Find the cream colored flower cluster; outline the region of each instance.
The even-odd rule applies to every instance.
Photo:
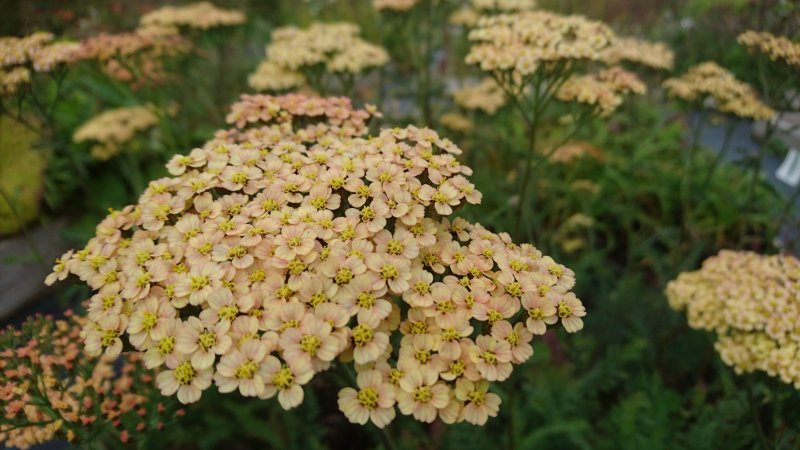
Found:
[[[796,69],[800,69],[800,43],[794,42],[783,36],[775,36],[766,32],[748,31],[739,35],[738,42],[744,45],[751,52],[756,51],[767,55],[771,60],[775,61],[779,60]]]
[[[468,117],[460,113],[451,111],[443,114],[439,117],[439,123],[443,126],[451,130],[459,132],[466,132],[471,131],[474,127],[474,122]]]
[[[243,12],[238,10],[229,10],[218,8],[211,3],[203,1],[177,7],[171,6],[164,6],[148,13],[141,17],[140,24],[145,27],[184,27],[205,30],[217,27],[238,25],[245,22],[245,16]]]
[[[374,8],[379,11],[385,10],[399,12],[403,12],[407,11],[411,9],[419,3],[419,0],[373,0],[372,3]]]
[[[766,120],[771,118],[775,115],[775,111],[759,100],[754,90],[747,84],[738,80],[727,70],[712,62],[706,62],[691,68],[682,76],[666,80],[663,84],[667,91],[673,96],[689,102],[702,102],[710,97],[714,102],[715,108],[722,112],[732,114],[739,117],[757,120]]]
[[[471,7],[482,13],[501,12],[508,12],[529,11],[535,9],[537,1],[533,0],[470,0]]]
[[[723,361],[739,373],[762,371],[800,389],[800,329],[796,320],[800,314],[800,260],[790,255],[765,256],[750,252],[723,251],[704,262],[700,270],[681,274],[678,278],[668,284],[666,292],[671,308],[686,312],[690,327],[716,332],[718,338],[715,346]]]
[[[500,398],[487,390],[490,382],[503,380],[533,353],[529,341],[560,321],[568,332],[581,330],[586,309],[571,291],[575,274],[528,244],[516,245],[508,237],[448,216],[465,203],[480,203],[481,195],[465,176],[472,172],[455,158],[460,149],[431,130],[413,127],[385,130],[374,138],[324,135],[311,142],[300,143],[291,125],[284,140],[263,139],[236,144],[217,139],[185,155],[176,155],[167,166],[172,176],[152,181],[137,204],[109,214],[85,248],[59,259],[49,282],[75,274],[95,291],[88,308],[90,323],[84,330],[86,352],[113,356],[123,350],[123,341],[144,354],[145,365],[158,371],[156,382],[164,395],[176,394],[181,402],[194,403],[213,382],[219,390],[267,399],[275,396],[286,410],[303,402],[303,389],[316,374],[334,366],[346,371],[351,360],[357,373],[357,386],[339,391],[339,405],[350,421],[385,426],[400,412],[427,423],[440,416],[445,422],[467,421],[478,425],[497,414]],[[269,125],[288,103],[303,104],[300,99],[271,101],[251,97],[229,118],[242,125],[255,124],[265,115]],[[343,120],[319,102],[318,120]],[[353,118],[354,111],[340,108],[341,115]]]
[[[82,125],[74,132],[73,139],[75,143],[90,142],[95,143],[91,149],[91,156],[95,159],[103,161],[111,158],[122,150],[123,145],[131,141],[135,135],[156,125],[159,119],[151,104],[142,106],[122,107],[108,110],[98,114]]]
[[[75,62],[78,58],[78,52],[79,44],[71,42],[53,42],[53,35],[45,32],[38,32],[26,37],[19,38],[15,37],[0,37],[0,96],[13,95],[19,91],[20,86],[30,83],[32,71],[43,73],[50,72],[60,65]]]
[[[643,94],[647,91],[645,84],[639,80],[636,75],[617,66],[605,69],[594,74],[573,76],[565,81],[556,94],[557,98],[562,101],[582,103],[594,107],[600,116],[605,116],[613,112],[622,103],[624,95],[633,94]]]
[[[488,77],[481,80],[478,84],[465,86],[459,89],[453,93],[454,102],[460,107],[469,110],[480,110],[491,115],[495,113],[500,108],[506,104],[507,100],[506,96],[501,87],[491,78]]]
[[[68,311],[64,319],[39,316],[30,318],[17,329],[10,328],[0,331],[0,398],[2,417],[0,421],[0,444],[23,449],[52,440],[67,440],[75,444],[83,443],[86,437],[93,432],[112,433],[121,439],[134,430],[161,429],[166,407],[161,403],[148,404],[158,395],[139,357],[133,356],[115,369],[116,358],[90,358],[81,350],[80,333],[88,319],[74,316]]]
[[[321,23],[317,22],[304,29],[291,26],[276,29],[272,34],[272,42],[266,47],[267,58],[259,66],[255,73],[250,76],[249,83],[252,88],[259,90],[272,90],[277,91],[302,86],[310,78],[314,78],[323,75],[317,72],[321,70],[326,73],[357,74],[386,64],[389,59],[388,53],[381,47],[368,43],[359,37],[360,31],[357,25],[349,23]]]
[[[466,58],[466,63],[478,65],[482,70],[500,75],[510,72],[523,77],[530,75],[539,69],[542,64],[556,62],[579,60],[601,60],[606,50],[613,43],[614,35],[604,23],[588,20],[580,16],[566,16],[544,11],[526,11],[521,13],[485,17],[480,20],[476,28],[469,33],[469,38],[473,44]]]
[[[661,42],[650,42],[634,38],[617,38],[611,46],[605,51],[604,60],[610,64],[619,64],[626,61],[642,65],[661,70],[672,70],[674,63],[674,52],[665,44]]]

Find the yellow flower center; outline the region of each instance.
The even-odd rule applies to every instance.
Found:
[[[447,202],[447,198],[442,192],[438,191],[433,195],[433,198],[432,198],[435,203],[445,203]]]
[[[419,322],[413,322],[411,325],[410,330],[410,334],[415,335],[422,334],[426,333],[428,329],[428,325],[427,322],[421,321]]]
[[[430,351],[426,350],[417,350],[414,355],[416,360],[422,364],[426,364],[431,361],[432,357]]]
[[[146,250],[142,250],[136,253],[136,261],[138,265],[142,265],[144,264],[152,258],[152,256],[150,252]]]
[[[117,273],[116,271],[111,271],[106,273],[103,279],[104,283],[107,284],[113,283],[117,281],[118,280]]]
[[[343,241],[348,241],[352,240],[355,236],[356,235],[354,230],[351,225],[346,227],[346,228],[342,230],[339,234],[339,238]]]
[[[358,294],[356,303],[359,307],[367,309],[371,308],[374,304],[375,298],[373,292],[363,292]]]
[[[361,220],[364,222],[368,222],[374,219],[375,218],[375,214],[371,206],[367,206],[363,208],[362,207],[360,214]]]
[[[495,353],[487,350],[488,351],[483,351],[480,355],[480,357],[484,362],[488,364],[493,365],[497,363],[497,358]]]
[[[272,199],[265,199],[261,204],[262,207],[265,211],[270,212],[277,210],[279,206],[277,202],[278,201],[276,201]]]
[[[453,329],[452,327],[447,329],[442,332],[442,339],[447,342],[451,342],[457,340],[461,337],[460,333],[454,328]]]
[[[142,323],[142,330],[149,331],[153,329],[157,323],[158,317],[155,313],[147,311],[143,314]]]
[[[328,301],[327,297],[324,293],[320,293],[313,294],[310,300],[310,304],[315,307]]]
[[[561,277],[563,274],[563,269],[562,267],[553,265],[548,268],[549,273],[557,277]]]
[[[287,268],[292,275],[300,275],[308,266],[300,260],[295,258],[287,264]]]
[[[413,399],[418,402],[425,403],[429,403],[432,399],[432,391],[430,387],[426,386],[422,386],[417,388],[416,388],[413,394]]]
[[[196,376],[196,372],[195,370],[189,361],[182,362],[175,368],[174,373],[175,379],[182,385],[187,385],[191,383]]]
[[[481,406],[484,404],[485,400],[485,394],[486,393],[475,390],[476,391],[469,392],[467,395],[468,400],[473,404],[477,406]]]
[[[396,267],[392,264],[384,264],[380,270],[380,275],[382,279],[387,280],[391,280],[395,279],[398,275],[398,271]]]
[[[103,330],[101,338],[102,342],[102,346],[105,348],[110,346],[114,344],[115,340],[119,337],[120,333],[119,330],[110,329],[106,330]]]
[[[342,267],[338,269],[338,270],[335,276],[335,282],[340,285],[348,284],[353,278],[353,274],[351,270],[347,267]]]
[[[377,407],[378,401],[378,394],[375,388],[369,387],[370,388],[361,389],[358,393],[357,398],[362,407],[369,409],[373,409]]]
[[[369,327],[363,324],[358,324],[352,331],[353,339],[356,346],[359,347],[363,346],[369,343],[373,340],[374,335],[374,331]]]
[[[338,177],[331,179],[329,185],[333,190],[339,189],[343,187],[345,183],[344,179],[340,177]]]
[[[317,336],[313,335],[304,335],[300,341],[300,346],[302,350],[312,356],[316,355],[317,350],[321,344],[320,340]]]
[[[210,279],[206,276],[202,275],[200,276],[192,276],[190,280],[191,283],[189,288],[193,291],[198,291],[209,285]]]
[[[364,198],[368,197],[370,192],[369,187],[365,185],[366,186],[360,186],[356,191],[357,196]]]
[[[506,287],[506,292],[510,295],[518,298],[522,296],[523,292],[522,288],[518,282],[513,282],[507,286]]]
[[[404,245],[398,240],[392,239],[387,242],[387,252],[394,255],[401,255],[404,251]]]
[[[161,356],[165,356],[169,354],[173,351],[175,344],[175,336],[167,336],[159,341],[157,347],[158,351]]]
[[[509,265],[513,271],[514,270],[516,272],[520,272],[527,269],[527,265],[520,261],[516,260],[512,260]]]
[[[489,324],[493,324],[499,321],[503,318],[501,314],[498,311],[494,310],[489,310],[487,314],[487,320]]]
[[[558,304],[557,312],[559,317],[563,319],[569,317],[572,313],[572,308],[564,302],[563,301]]]
[[[389,378],[390,382],[394,385],[398,385],[399,381],[403,378],[404,374],[405,373],[396,368],[392,368],[389,372]]]
[[[528,317],[534,320],[543,320],[544,316],[543,312],[540,308],[536,307],[528,310]]]
[[[289,287],[287,284],[283,284],[276,292],[276,296],[282,299],[287,299],[291,296],[293,292]]]
[[[204,255],[208,255],[212,250],[213,246],[210,242],[206,242],[199,246],[197,250],[200,254]]]
[[[260,282],[264,280],[266,275],[264,270],[260,269],[257,269],[250,273],[250,274],[248,278],[251,283]]]
[[[283,188],[283,192],[288,193],[296,192],[298,190],[298,186],[294,183],[286,183]]]
[[[292,237],[294,238],[290,238],[287,242],[287,246],[290,248],[294,248],[298,247],[301,243],[302,242],[300,237]]]
[[[512,347],[516,347],[519,343],[520,339],[519,335],[516,331],[512,331],[506,338],[506,340],[510,345]]]
[[[421,282],[418,282],[414,285],[413,290],[417,293],[421,295],[424,295],[430,293],[430,285],[429,283],[420,281]]]
[[[392,181],[392,175],[384,170],[377,178],[377,180],[382,183],[384,183]]]
[[[449,365],[449,372],[459,378],[464,372],[466,368],[466,363],[462,360],[459,359]]]
[[[247,249],[244,246],[238,245],[230,248],[228,252],[228,258],[231,259],[240,258],[244,257],[247,253]]]
[[[538,287],[538,291],[540,295],[542,297],[549,293],[551,289],[550,287],[545,285],[542,285]]]
[[[232,305],[226,305],[220,308],[218,312],[219,318],[225,320],[231,320],[231,321],[235,319],[239,311],[236,305],[230,304]]]
[[[423,257],[423,264],[426,266],[431,267],[439,263],[440,263],[440,259],[437,255],[430,253],[426,253]]]
[[[482,255],[487,258],[492,258],[494,254],[494,252],[491,248],[487,248],[482,251]]]
[[[198,344],[203,351],[207,351],[213,347],[216,343],[216,336],[214,332],[207,330],[199,334]]]
[[[238,172],[233,175],[231,179],[234,183],[239,184],[243,184],[247,182],[247,175],[243,172]]]
[[[280,330],[281,331],[285,331],[286,329],[299,327],[299,323],[298,320],[294,319],[289,319],[291,320],[286,321],[281,325]]]
[[[107,295],[103,297],[102,298],[102,307],[103,311],[107,311],[113,307],[116,303],[117,296],[116,298],[116,296],[112,294],[113,295]]]
[[[321,197],[315,197],[311,202],[312,207],[313,207],[318,210],[320,210],[324,208],[327,202],[327,200]]]
[[[272,383],[277,389],[281,390],[285,390],[291,387],[294,381],[294,375],[288,367],[283,367],[274,374],[272,378]]]
[[[452,312],[456,310],[456,306],[454,302],[451,300],[447,300],[437,303],[436,307],[437,311],[444,314]]]
[[[248,360],[238,367],[235,373],[235,377],[238,379],[252,379],[255,375],[258,370],[258,365],[251,360]]]

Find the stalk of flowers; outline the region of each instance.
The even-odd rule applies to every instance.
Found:
[[[164,6],[154,10],[142,16],[139,24],[144,27],[182,27],[192,29],[207,30],[218,27],[239,25],[245,23],[245,14],[239,10],[218,8],[210,2],[203,1],[180,6]]]
[[[73,134],[73,141],[77,143],[89,142],[93,144],[90,151],[91,156],[95,159],[101,161],[108,160],[122,151],[124,145],[130,143],[136,135],[158,124],[159,118],[151,104],[135,106],[115,108],[103,112],[93,117],[79,127]]]
[[[8,328],[0,333],[0,341],[3,349],[0,353],[0,397],[3,403],[0,421],[0,444],[24,449],[40,443],[56,439],[67,440],[74,444],[102,441],[108,439],[125,441],[148,429],[161,429],[165,419],[173,411],[152,386],[151,377],[142,364],[140,357],[133,355],[120,365],[115,364],[116,358],[95,358],[87,356],[80,343],[80,334],[87,320],[67,312],[65,319],[55,320],[51,317],[38,316],[30,318],[18,329]]]
[[[327,75],[333,75],[338,82],[340,90],[347,91],[353,88],[356,76],[386,64],[389,59],[385,49],[361,39],[358,25],[350,23],[324,23],[314,22],[306,30],[291,26],[279,28],[273,31],[271,41],[266,50],[266,58],[249,78],[249,85],[256,90],[279,91],[308,84],[313,89],[323,95],[335,87]]]
[[[738,117],[755,120],[768,120],[775,116],[775,111],[767,105],[760,101],[754,89],[747,84],[738,80],[727,70],[712,62],[705,62],[689,69],[684,75],[666,80],[663,84],[669,94],[677,98],[690,103],[704,105],[707,99],[712,99],[714,108],[721,112],[731,114]]]
[[[78,60],[78,43],[62,41],[53,43],[53,35],[45,32],[38,32],[25,37],[0,37],[0,96],[10,96],[19,93],[21,86],[31,83],[33,74],[52,72],[66,64],[72,63]]]
[[[646,91],[646,86],[636,75],[616,66],[601,70],[594,74],[584,75],[574,75],[565,81],[556,93],[556,98],[565,102],[574,102],[588,105],[596,116],[608,116],[622,104],[624,95],[632,94],[643,95]]]
[[[455,11],[449,16],[448,21],[454,25],[459,25],[467,27],[474,27],[482,16],[533,10],[536,8],[536,0],[471,0],[465,5]]]
[[[604,58],[608,64],[616,65],[625,62],[629,62],[649,67],[654,69],[667,71],[672,70],[674,63],[674,51],[665,44],[661,42],[650,42],[636,38],[628,37],[618,37],[610,47],[605,52]]]
[[[758,32],[750,30],[743,33],[738,36],[738,42],[746,47],[751,53],[754,52],[765,54],[773,61],[780,61],[787,65],[796,69],[800,69],[800,43],[794,42],[787,38],[782,36],[776,36],[766,32]]]
[[[448,423],[464,420],[479,425],[498,413],[499,397],[488,390],[490,382],[506,380],[515,364],[521,364],[532,355],[530,341],[560,321],[568,332],[581,330],[586,309],[571,291],[575,274],[528,244],[514,245],[506,233],[497,234],[457,218],[446,218],[464,203],[480,203],[481,195],[466,178],[472,172],[455,158],[460,149],[431,130],[412,127],[384,131],[372,138],[326,136],[300,144],[293,135],[282,141],[254,145],[213,142],[186,155],[176,155],[167,167],[172,176],[151,182],[137,204],[111,213],[97,228],[96,236],[80,251],[64,255],[47,282],[75,274],[95,291],[88,308],[89,322],[83,333],[87,353],[118,355],[123,340],[143,355],[146,366],[157,371],[156,382],[163,395],[175,395],[184,403],[195,402],[213,383],[218,390],[266,399],[276,397],[285,410],[303,402],[304,388],[316,374],[335,366],[351,365],[357,373],[357,385],[340,391],[339,406],[351,421],[385,426],[400,412],[427,423],[438,417]]]
[[[483,78],[479,83],[472,85],[466,85],[453,92],[453,99],[456,105],[467,110],[478,110],[490,115],[496,114],[494,113],[506,104],[508,100],[502,88],[491,78]]]
[[[700,270],[681,274],[668,284],[666,291],[670,306],[677,311],[685,311],[689,325],[693,328],[711,331],[717,335],[716,348],[724,362],[738,373],[762,371],[800,389],[800,336],[796,324],[796,318],[800,312],[800,260],[791,255],[761,255],[751,252],[731,251],[723,250],[717,255],[706,260]]]

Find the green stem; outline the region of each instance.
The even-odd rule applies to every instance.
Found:
[[[748,402],[753,418],[757,434],[762,445],[765,450],[769,450],[772,448],[770,445],[761,421],[759,412],[754,398],[752,382],[748,376],[746,377],[746,393]]]
[[[777,229],[779,230],[783,226],[785,221],[789,218],[791,212],[794,208],[794,206],[800,196],[800,182],[794,192],[788,199],[786,203],[783,208],[782,212],[779,219],[777,223]]]
[[[726,154],[728,150],[732,135],[735,128],[736,122],[732,119],[726,129],[722,145],[717,156],[712,163],[707,173],[702,186],[701,191],[702,193],[707,188],[713,175]]]
[[[704,124],[706,120],[706,116],[701,111],[693,130],[692,134],[692,138],[684,166],[684,172],[682,182],[681,196],[682,212],[682,218],[684,229],[688,229],[689,219],[689,213],[691,209],[690,203],[691,187],[691,179],[696,151],[699,146],[699,138]]]
[[[25,223],[19,215],[9,195],[0,187],[0,195],[7,204],[10,212],[16,221],[21,231],[26,242],[30,248],[37,262],[46,274],[48,272],[48,268],[44,258],[36,247],[32,238],[29,233]]]

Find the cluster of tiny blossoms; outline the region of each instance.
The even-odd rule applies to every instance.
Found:
[[[266,50],[267,57],[248,80],[252,88],[260,90],[282,90],[304,85],[307,81],[316,79],[327,73],[354,75],[386,64],[390,58],[385,50],[360,38],[360,31],[357,25],[349,23],[314,23],[304,30],[293,26],[280,28],[273,31],[271,41]]]
[[[123,107],[107,110],[93,117],[77,129],[72,136],[75,143],[90,142],[94,143],[90,152],[93,158],[101,161],[109,159],[120,152],[124,144],[130,142],[139,132],[149,129],[158,123],[159,119],[151,105]]]
[[[800,329],[796,318],[800,315],[800,260],[790,255],[765,256],[750,252],[723,251],[704,262],[701,270],[681,274],[667,286],[666,293],[671,307],[679,311],[685,310],[690,327],[716,332],[718,338],[715,346],[723,361],[734,368],[737,373],[762,371],[800,389]]]
[[[497,110],[506,104],[507,100],[506,95],[496,81],[491,78],[484,78],[478,84],[465,86],[457,90],[453,94],[453,98],[456,105],[467,110],[480,110],[490,115],[494,114]]]
[[[773,61],[781,61],[793,68],[800,69],[800,43],[794,42],[782,36],[775,36],[766,32],[747,31],[738,36],[738,42],[745,46],[751,52],[755,51],[765,54]]]
[[[65,319],[55,320],[51,317],[36,316],[27,320],[19,329],[9,328],[0,332],[0,341],[3,349],[0,353],[0,399],[2,403],[0,421],[0,444],[24,449],[40,443],[57,439],[78,443],[83,442],[100,433],[111,433],[113,437],[126,441],[131,434],[150,428],[161,429],[167,406],[158,400],[158,391],[153,388],[151,377],[137,356],[133,356],[120,365],[115,365],[116,358],[90,358],[81,348],[80,333],[87,320],[67,312]]]
[[[229,10],[218,8],[209,2],[198,2],[178,7],[170,6],[164,6],[148,13],[141,17],[140,24],[146,27],[154,26],[161,27],[184,27],[203,30],[207,30],[215,27],[239,25],[245,22],[245,16],[243,12],[236,10]]]
[[[31,72],[48,73],[63,64],[75,62],[78,58],[78,43],[70,42],[53,42],[53,35],[45,32],[38,32],[25,37],[0,37],[0,96],[6,96],[16,94],[23,85],[31,82]]]
[[[523,77],[530,75],[539,69],[543,64],[579,60],[602,60],[606,49],[613,43],[614,36],[610,29],[603,23],[588,20],[580,16],[565,16],[543,11],[525,11],[519,13],[485,17],[480,20],[475,28],[469,34],[469,39],[474,42],[466,58],[466,63],[479,65],[480,69],[501,76],[511,73]]]
[[[386,10],[388,11],[403,12],[407,11],[413,8],[420,0],[373,0],[372,4],[375,9],[379,11]]]
[[[373,138],[327,134],[305,144],[293,134],[295,121],[285,121],[284,139],[265,138],[233,143],[261,124],[250,120],[263,114],[275,125],[286,102],[248,98],[231,119],[242,125],[186,155],[176,155],[167,166],[172,177],[153,180],[137,204],[109,214],[85,248],[60,258],[49,281],[75,274],[95,291],[88,308],[89,324],[84,328],[85,350],[91,354],[118,355],[124,342],[143,354],[146,366],[157,370],[156,383],[164,395],[176,394],[182,403],[196,402],[213,382],[220,391],[264,398],[276,397],[286,410],[303,402],[303,389],[317,373],[353,362],[358,385],[339,391],[339,407],[352,422],[384,426],[396,416],[395,408],[426,423],[439,417],[446,422],[466,421],[480,425],[498,412],[499,396],[488,392],[489,382],[507,379],[513,366],[532,356],[531,339],[560,321],[568,332],[581,330],[586,309],[571,291],[575,274],[528,244],[515,245],[505,233],[497,234],[449,215],[464,203],[480,203],[481,195],[466,178],[472,171],[457,161],[458,147],[427,128],[386,129]],[[332,111],[316,112],[317,121],[326,121]],[[313,120],[311,113],[296,122]],[[341,111],[338,117],[358,115]]]
[[[754,90],[747,84],[738,80],[727,70],[712,62],[705,62],[689,69],[684,75],[666,80],[663,84],[670,94],[687,102],[702,102],[709,98],[713,100],[716,109],[722,112],[732,114],[739,117],[757,120],[766,120],[771,118],[775,115],[775,111],[759,100]]]
[[[626,61],[660,70],[672,70],[674,63],[674,52],[665,44],[661,42],[650,42],[634,38],[617,38],[611,46],[606,51],[604,57],[605,61],[610,64],[619,64]]]
[[[636,94],[640,95],[646,93],[646,85],[640,81],[636,75],[616,66],[604,69],[594,74],[582,75],[575,75],[566,80],[556,93],[556,97],[561,101],[582,103],[588,105],[597,111],[598,115],[605,116],[611,113],[622,103],[624,94]]]

